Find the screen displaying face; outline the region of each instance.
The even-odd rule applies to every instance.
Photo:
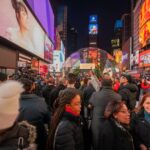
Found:
[[[0,3],[0,18],[1,22],[0,31],[0,36],[7,39],[28,51],[42,58],[44,58],[44,50],[45,34],[41,27],[33,16],[32,14],[26,5],[22,0],[17,1],[15,0],[1,0]]]
[[[89,24],[89,34],[94,35],[98,34],[98,25],[96,24]]]

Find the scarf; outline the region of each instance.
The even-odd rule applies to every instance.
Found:
[[[149,125],[150,123],[150,113],[149,113],[145,111],[144,112],[144,117],[147,122],[148,120]]]

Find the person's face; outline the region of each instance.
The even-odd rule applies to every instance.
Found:
[[[143,104],[144,110],[148,113],[150,113],[150,97],[147,97]]]
[[[21,26],[26,28],[27,20],[27,16],[28,18],[27,13],[24,7],[21,7],[19,14],[17,14],[18,21],[20,25]]]
[[[69,105],[74,112],[79,115],[80,115],[81,109],[81,100],[79,95],[76,95],[72,100],[70,104]]]
[[[127,81],[126,77],[122,76],[121,75],[120,82],[121,83],[127,83]]]
[[[22,7],[20,13],[20,18],[23,24],[26,24],[27,18],[27,14],[25,10],[26,9]]]
[[[126,105],[124,104],[123,103],[122,107],[119,112],[118,112],[114,114],[114,118],[119,122],[123,124],[127,124],[127,126],[130,122],[130,114]]]

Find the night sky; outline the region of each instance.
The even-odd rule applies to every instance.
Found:
[[[100,48],[101,48],[109,52],[110,52],[111,44],[110,42],[113,34],[114,24],[116,19],[120,19],[123,13],[129,13],[130,11],[130,0],[63,0],[62,3],[67,5],[68,7],[68,19],[69,23],[77,29],[78,33],[78,48],[88,47],[88,23],[89,15],[96,14],[98,15],[99,31],[99,40]]]

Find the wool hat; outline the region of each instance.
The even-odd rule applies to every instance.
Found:
[[[17,117],[19,112],[19,102],[20,94],[24,91],[23,86],[20,82],[11,80],[9,80],[0,84],[0,130],[5,129],[6,129],[12,126],[16,120]]]

